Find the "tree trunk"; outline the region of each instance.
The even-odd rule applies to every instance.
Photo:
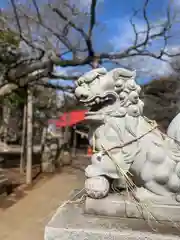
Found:
[[[99,68],[100,64],[100,60],[98,56],[94,56],[93,61],[92,59],[91,65],[92,69],[94,69]]]
[[[74,128],[73,131],[73,140],[72,153],[72,157],[75,157],[76,155],[76,151],[77,139],[76,128]]]
[[[69,136],[70,132],[69,134],[70,129],[69,124],[70,120],[70,116],[68,112],[66,112],[67,116],[66,114],[66,123],[64,135],[65,142],[66,146],[68,146],[69,149]]]
[[[47,127],[43,127],[41,138],[40,148],[40,152],[41,156],[40,155],[41,160],[40,167],[40,171],[44,170],[43,169],[42,165],[44,153],[45,146],[47,133]]]
[[[25,161],[26,145],[26,138],[27,122],[27,103],[25,103],[24,106],[23,121],[22,139],[21,145],[21,149],[20,164],[20,172],[21,174],[24,173],[25,167]]]
[[[4,128],[3,134],[4,140],[4,150],[6,150],[7,143],[8,139],[8,127],[10,115],[10,109],[8,105],[7,106],[6,102],[4,102],[3,111]]]
[[[64,137],[64,141],[67,146],[69,146],[69,126],[65,126]]]
[[[33,146],[32,142],[33,132],[33,97],[32,93],[30,89],[28,89],[27,107],[27,155],[26,160],[27,158],[26,171],[26,184],[30,185],[31,183],[32,185],[32,160]]]
[[[43,150],[44,152],[44,148],[46,139],[47,131],[47,127],[43,127],[41,138],[40,150],[42,154]]]

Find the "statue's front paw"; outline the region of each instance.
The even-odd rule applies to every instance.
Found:
[[[88,196],[94,199],[100,199],[105,197],[108,195],[110,188],[110,186],[109,182],[105,177],[101,176],[96,176],[98,177],[88,178],[85,182],[85,189]]]

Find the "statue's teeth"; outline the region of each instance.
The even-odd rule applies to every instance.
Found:
[[[96,103],[99,104],[100,102],[100,98],[96,98]]]

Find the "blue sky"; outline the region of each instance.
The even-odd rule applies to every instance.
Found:
[[[121,36],[120,32],[124,33],[124,29],[132,16],[133,9],[142,9],[142,6],[144,1],[142,0],[112,0],[114,1],[108,0],[104,0],[102,8],[101,13],[98,18],[101,22],[105,23],[106,25],[107,30],[106,31],[106,35],[110,37],[107,37],[111,39],[118,34],[119,36],[117,37],[122,37],[123,39],[123,36]],[[164,9],[167,5],[167,0],[150,0],[150,3],[148,9],[148,16],[151,21],[155,21],[156,19],[160,19],[163,15]],[[139,17],[139,21],[141,22],[143,18]],[[157,9],[161,9],[162,7],[162,10],[157,12]]]
[[[144,0],[99,0],[97,19],[97,21],[102,24],[94,30],[94,41],[93,41],[96,52],[107,51],[120,51],[122,50],[131,44],[134,36],[132,29],[129,23],[129,20],[132,15],[132,9],[142,9],[142,7]],[[132,67],[137,69],[138,74],[139,78],[138,78],[141,83],[145,83],[153,78],[153,74],[156,75],[161,75],[169,73],[169,66],[161,61],[156,61],[153,59],[147,58],[145,59],[140,59],[137,64],[136,60],[131,62]],[[150,3],[148,7],[148,17],[150,21],[156,23],[164,19],[168,0],[149,0]],[[91,0],[74,0],[74,3],[78,3],[82,8],[84,10],[88,10]],[[136,19],[136,23],[139,30],[143,30],[145,25],[141,14]],[[169,47],[177,48],[179,40],[178,35],[169,42]],[[152,45],[152,49],[159,49],[162,45],[162,41],[158,40]],[[180,0],[174,0],[173,8],[180,12]],[[57,70],[60,72],[72,72],[72,68],[68,68],[64,69],[58,68]],[[0,0],[0,7],[6,7],[7,1],[9,0]],[[79,72],[83,72],[89,70],[89,67],[86,66],[78,69]],[[176,25],[173,29],[173,35],[179,27]],[[64,83],[65,84],[70,83],[68,82],[59,81],[60,84]],[[107,65],[108,69],[112,66]],[[128,60],[124,63],[127,64]],[[25,0],[19,0],[20,2]],[[140,71],[142,68],[142,72]]]

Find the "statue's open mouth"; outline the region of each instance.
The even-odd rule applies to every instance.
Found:
[[[85,100],[81,100],[81,101],[89,110],[89,112],[96,112],[102,109],[107,106],[111,105],[115,103],[117,99],[117,95],[115,93],[107,92],[102,96],[98,95],[96,95],[96,96]]]

